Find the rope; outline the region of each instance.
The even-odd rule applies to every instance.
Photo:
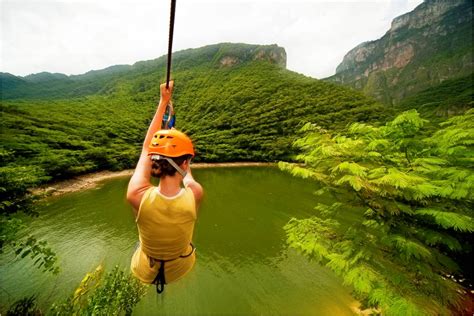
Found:
[[[171,69],[171,64],[172,50],[173,36],[174,26],[175,14],[176,0],[171,0],[170,24],[169,31],[168,53],[167,70],[166,87],[168,90],[169,86],[170,77]]]

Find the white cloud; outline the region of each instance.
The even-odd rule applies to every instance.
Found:
[[[143,0],[72,0],[68,1],[28,0],[0,0],[1,18],[0,70],[20,75],[44,71],[76,74],[117,64],[131,64],[137,61],[156,58],[166,53],[169,21],[169,1]],[[288,68],[307,75],[320,78],[332,75],[345,53],[361,42],[379,38],[387,31],[393,18],[411,10],[423,0],[361,1],[352,0],[324,1],[274,1],[268,0],[242,1],[219,1],[179,0],[177,4],[174,46],[174,51],[221,42],[241,42],[257,44],[277,44],[286,48],[288,59]]]

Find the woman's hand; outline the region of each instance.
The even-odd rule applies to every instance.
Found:
[[[161,98],[161,102],[165,103],[166,105],[171,100],[173,88],[174,86],[174,81],[170,80],[168,90],[166,87],[166,83],[161,84],[160,86]]]

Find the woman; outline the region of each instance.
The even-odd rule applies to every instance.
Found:
[[[191,242],[199,205],[203,195],[203,190],[200,184],[193,179],[190,167],[190,162],[194,154],[192,142],[185,134],[176,130],[160,130],[164,113],[172,94],[173,84],[171,80],[168,90],[164,84],[160,85],[161,97],[157,110],[148,130],[137,166],[129,183],[127,194],[127,199],[133,208],[139,233],[140,244],[132,257],[131,268],[133,274],[142,282],[156,284],[159,294],[164,290],[164,284],[178,280],[191,270],[195,261],[194,247]],[[160,179],[158,187],[153,186],[150,181],[151,175]],[[184,188],[180,187],[183,181]]]

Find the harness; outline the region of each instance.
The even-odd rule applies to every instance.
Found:
[[[195,247],[191,242],[190,244],[192,248],[189,254],[184,255],[180,255],[179,257],[172,259],[165,260],[151,257],[149,257],[150,268],[153,267],[157,262],[161,263],[157,274],[151,284],[155,284],[157,293],[160,294],[164,291],[164,287],[166,283],[165,274],[165,263],[168,262],[174,261],[182,258],[186,258],[190,256],[194,253],[196,248]]]

